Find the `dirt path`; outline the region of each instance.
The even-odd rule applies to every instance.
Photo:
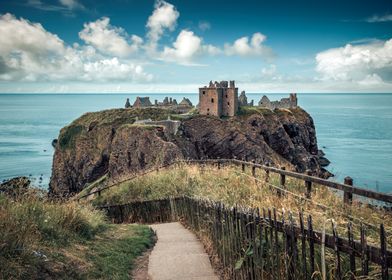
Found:
[[[186,229],[179,223],[166,223],[153,225],[151,227],[156,231],[158,240],[149,258],[148,273],[152,280],[172,280],[187,279],[210,280],[217,280],[219,279],[215,274],[212,268],[208,257],[201,243],[192,232]]]

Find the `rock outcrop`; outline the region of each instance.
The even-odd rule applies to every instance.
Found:
[[[164,127],[157,125],[142,125],[134,123],[136,119],[141,120],[150,118],[156,120],[165,120],[172,112],[168,110],[155,108],[141,109],[118,109],[86,114],[61,130],[55,150],[50,188],[51,194],[64,195],[82,190],[86,184],[94,181],[107,173],[110,181],[116,181],[140,170],[167,163],[178,158],[236,158],[256,161],[262,163],[269,163],[276,166],[285,166],[292,170],[303,172],[307,169],[311,169],[316,176],[327,177],[331,175],[320,166],[315,128],[312,118],[303,110],[299,108],[289,110],[283,109],[273,111],[266,109],[255,109],[244,112],[240,112],[239,116],[223,119],[211,116],[195,115],[183,120],[176,135],[169,133]]]
[[[17,177],[7,180],[0,184],[0,193],[2,193],[8,196],[15,198],[26,193],[29,189],[31,185],[31,182],[29,178],[25,177],[21,176],[23,177]]]

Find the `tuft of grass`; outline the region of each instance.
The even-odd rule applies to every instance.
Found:
[[[117,279],[128,279],[123,275],[128,275],[132,261],[135,257],[152,244],[152,236],[147,227],[126,225],[122,227],[109,224],[104,213],[95,209],[89,204],[80,204],[74,201],[62,202],[51,201],[32,195],[25,195],[15,200],[0,193],[0,279],[87,279],[109,279],[108,275],[121,275]],[[104,264],[109,261],[114,263]]]

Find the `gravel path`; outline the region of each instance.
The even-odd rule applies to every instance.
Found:
[[[215,274],[213,270],[208,257],[201,243],[193,233],[183,227],[180,223],[176,222],[177,223],[169,223],[150,225],[156,231],[158,240],[149,258],[148,273],[152,280],[167,280],[171,279],[176,280],[191,279],[216,280],[220,279]]]

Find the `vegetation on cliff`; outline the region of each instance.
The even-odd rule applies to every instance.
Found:
[[[0,279],[123,279],[128,279],[134,259],[150,246],[153,242],[152,233],[148,227],[132,225],[113,225],[108,222],[102,212],[93,209],[91,205],[84,205],[73,202],[59,202],[49,201],[33,192],[24,194],[16,198],[0,194]]]
[[[327,177],[331,175],[323,169],[319,160],[316,133],[313,121],[310,115],[300,108],[290,109],[277,109],[273,111],[261,108],[241,107],[239,116],[221,119],[212,116],[196,115],[179,117],[168,110],[157,108],[133,109],[117,109],[85,114],[61,130],[53,161],[52,175],[50,185],[50,192],[56,195],[63,195],[80,192],[86,185],[105,175],[111,180],[115,181],[144,169],[152,168],[156,165],[165,164],[179,158],[189,158],[193,159],[208,158],[240,158],[282,166],[301,172],[309,169],[316,175]],[[170,115],[172,119],[181,119],[181,124],[174,134],[160,126],[134,124],[136,119],[166,120]]]

